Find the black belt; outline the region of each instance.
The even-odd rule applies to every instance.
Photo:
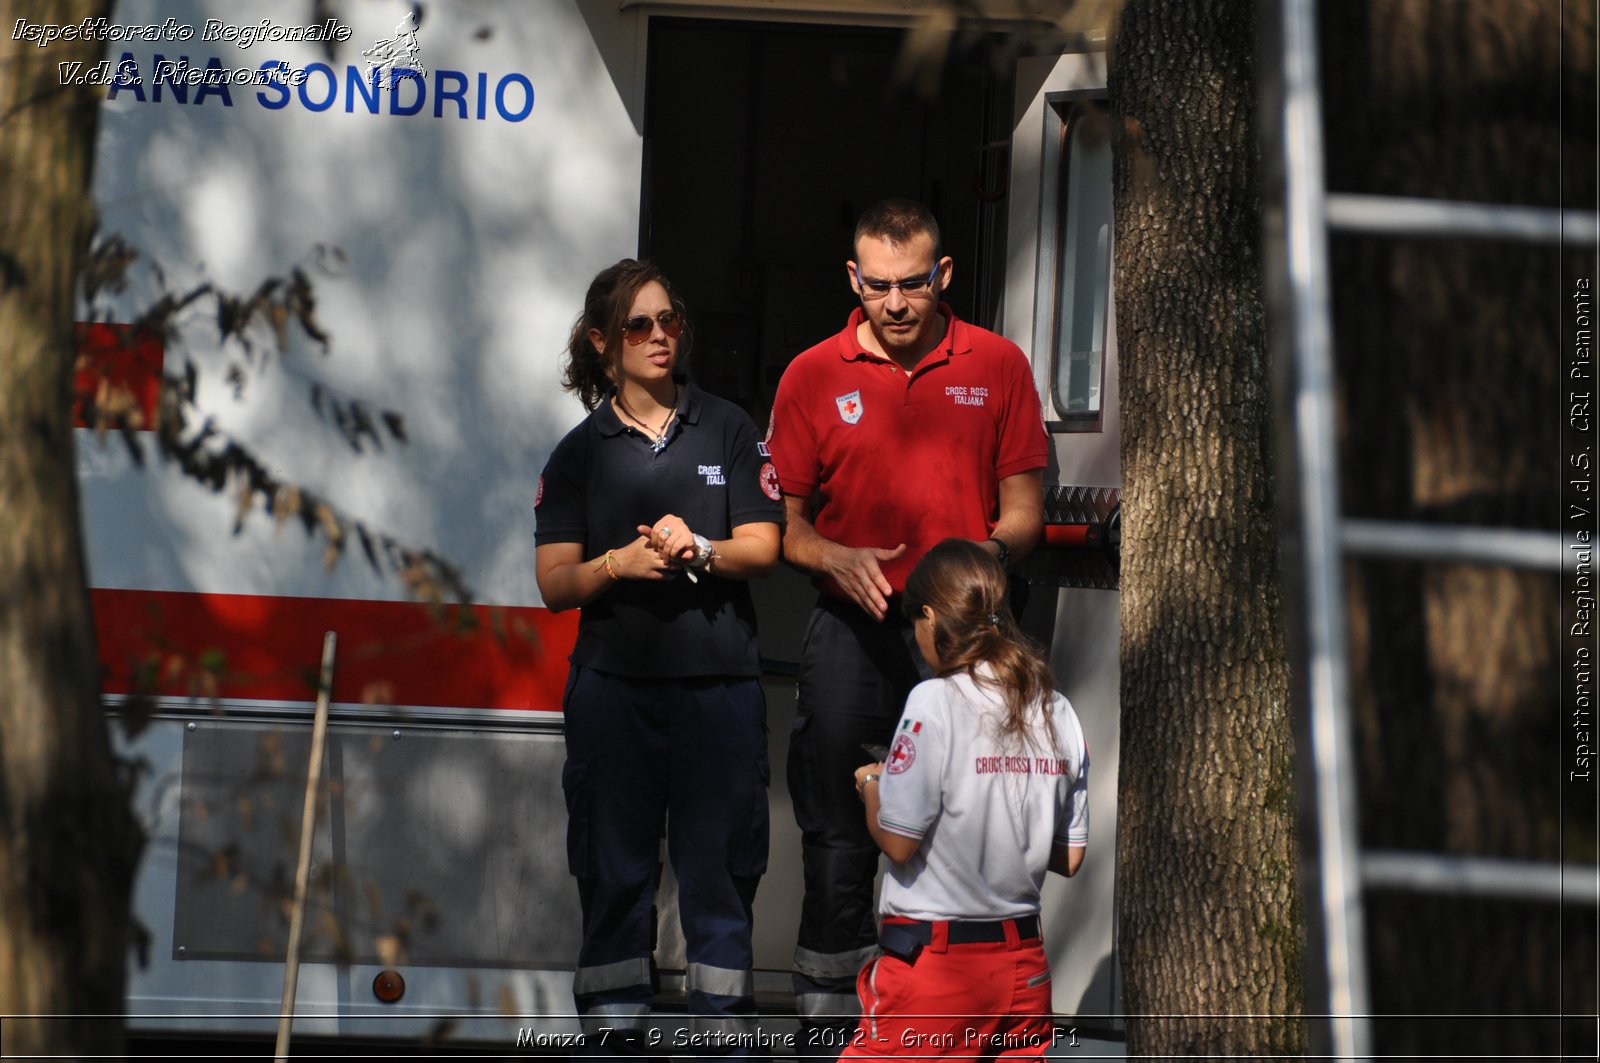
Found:
[[[1039,916],[1031,916],[1017,919],[984,921],[964,920],[946,921],[948,944],[994,943],[1007,940],[1006,928],[1008,924],[1014,925],[1017,939],[1025,940],[1040,937]],[[898,931],[908,934],[919,944],[926,946],[932,943],[935,923],[915,920],[900,922],[885,923],[885,930],[892,926]]]

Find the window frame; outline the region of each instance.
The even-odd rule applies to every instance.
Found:
[[[1069,412],[1059,403],[1059,340],[1065,314],[1058,294],[1066,251],[1062,231],[1070,192],[1070,143],[1085,104],[1106,108],[1109,93],[1102,87],[1045,93],[1035,303],[1035,351],[1046,351],[1042,397],[1046,405],[1045,426],[1050,433],[1099,433],[1105,430],[1105,402],[1111,336],[1114,229],[1109,238],[1106,255],[1106,304],[1101,320],[1100,355],[1101,404],[1093,411]]]

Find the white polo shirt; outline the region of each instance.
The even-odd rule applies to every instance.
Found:
[[[1005,709],[999,689],[962,673],[921,682],[909,696],[879,786],[879,824],[886,830],[923,841],[919,851],[903,864],[889,863],[879,902],[882,913],[923,920],[993,919],[1029,916],[1039,911],[1039,896],[1053,844],[1087,845],[1089,816],[1087,798],[1088,749],[1078,719],[1066,697],[1052,691],[1048,707],[1055,727],[1056,747],[1050,749],[1040,716],[1035,716],[1028,740],[999,736]]]

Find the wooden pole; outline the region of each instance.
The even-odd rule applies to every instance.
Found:
[[[325,634],[305,792],[296,875],[275,1052],[277,1060],[287,1060],[289,1042],[296,1002],[300,947],[309,882],[310,863],[328,719],[336,644],[336,633],[328,630]]]

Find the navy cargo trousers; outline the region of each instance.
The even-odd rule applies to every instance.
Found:
[[[660,850],[663,835],[678,883],[680,916],[687,949],[688,1006],[698,1032],[740,1033],[754,1023],[751,914],[757,884],[767,865],[769,764],[764,694],[756,678],[633,679],[573,666],[564,703],[567,755],[562,780],[569,812],[568,862],[579,889],[583,926],[573,994],[586,1033],[643,1028],[653,994],[654,901],[661,871]]]

